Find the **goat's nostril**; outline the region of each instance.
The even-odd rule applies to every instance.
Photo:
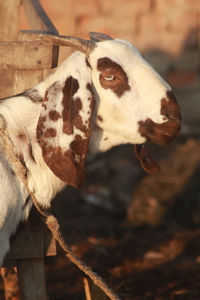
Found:
[[[161,114],[163,114],[166,118],[167,116],[168,121],[173,121],[177,123],[180,123],[181,119],[181,115],[179,106],[174,95],[171,91],[168,91],[167,94],[167,98],[163,98],[161,102]]]

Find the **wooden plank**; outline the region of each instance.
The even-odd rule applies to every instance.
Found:
[[[42,41],[34,41],[30,42],[26,41],[16,41],[12,42],[0,42],[0,69],[3,70],[41,70],[45,69],[52,68],[52,47],[49,43]]]
[[[0,98],[4,98],[13,95],[13,89],[14,75],[14,71],[10,71],[0,70]]]
[[[15,265],[16,261],[20,259],[35,258],[41,258],[45,256],[52,256],[56,255],[56,243],[52,236],[51,232],[47,229],[46,225],[42,222],[37,212],[34,208],[27,223],[21,230],[18,230],[12,243],[10,244],[12,245],[11,249],[7,255],[6,259],[4,263],[4,267],[11,266]]]
[[[12,247],[10,252],[8,253],[7,257],[8,261],[10,259],[16,259],[14,260],[20,259],[33,258],[37,258],[44,257],[44,244],[43,233],[41,232],[42,228],[40,225],[40,231],[33,231],[31,228],[29,223],[28,222],[23,231],[20,232],[17,236],[15,240],[12,244]]]
[[[17,260],[12,260],[8,259],[10,260],[5,260],[3,263],[2,267],[7,268],[13,268],[17,266]]]
[[[37,30],[23,30],[19,32],[19,37],[18,37],[20,41],[34,41],[41,40],[40,34],[44,34],[48,32],[45,31]],[[57,66],[58,62],[59,48],[58,46],[52,45],[52,55],[51,53],[52,59],[52,68],[58,67]]]
[[[18,31],[19,8],[20,6],[21,0],[0,0],[0,40],[2,41],[6,41],[15,40],[17,39]]]
[[[42,71],[30,71],[26,70],[28,71],[17,71],[15,72],[14,87],[13,91],[14,90],[13,94],[17,94],[22,92],[37,85],[37,84],[43,80],[43,76]]]
[[[17,266],[19,282],[20,295],[21,299],[26,300],[47,300],[47,293],[45,277],[44,262],[45,261],[41,258],[37,258],[33,259],[29,259],[23,260],[18,261],[18,266]]]
[[[57,30],[45,12],[38,0],[23,0],[23,2],[24,10],[27,16],[30,26],[35,30],[42,30],[50,32],[53,34],[58,35],[58,31]]]

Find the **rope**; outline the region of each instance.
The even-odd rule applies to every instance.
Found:
[[[0,137],[1,137],[6,149],[6,153],[13,166],[15,172],[20,181],[22,181],[26,188],[31,198],[34,205],[40,214],[45,217],[45,222],[48,228],[51,232],[54,238],[59,244],[65,253],[66,257],[68,257],[72,263],[73,263],[89,277],[111,300],[120,300],[120,298],[116,295],[114,291],[108,287],[108,286],[101,277],[90,268],[86,263],[76,256],[66,242],[60,230],[60,226],[56,218],[53,214],[42,209],[37,200],[33,192],[29,189],[27,180],[28,176],[27,175],[27,171],[23,165],[20,161],[19,157],[14,152],[14,147],[12,142],[5,128],[0,128]],[[0,120],[2,117],[0,115]],[[0,124],[1,126],[1,121]]]

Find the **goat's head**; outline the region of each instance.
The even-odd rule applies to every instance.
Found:
[[[91,151],[104,151],[117,144],[130,143],[138,145],[150,141],[159,145],[165,145],[171,142],[177,135],[180,129],[180,113],[178,105],[170,87],[145,60],[136,48],[125,40],[112,39],[108,36],[92,33],[90,41],[79,41],[73,46],[86,54],[76,53],[68,60],[66,67],[65,78],[60,77],[58,81],[47,90],[37,128],[37,136],[43,152],[43,156],[46,162],[55,174],[63,180],[75,186],[81,182],[86,154],[92,127],[92,133],[90,144]],[[144,147],[135,146],[136,154],[147,172],[155,172],[158,168]],[[95,106],[93,107],[93,98],[95,98]]]

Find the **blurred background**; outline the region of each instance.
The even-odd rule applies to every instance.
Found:
[[[124,299],[200,299],[200,103],[200,0],[40,0],[41,4],[61,35],[72,35],[83,38],[88,38],[88,31],[104,32],[115,38],[127,39],[134,44],[161,75],[171,84],[180,105],[183,119],[180,136],[173,144],[164,148],[150,146],[151,152],[161,167],[161,172],[153,176],[146,175],[134,155],[133,145],[116,147],[104,154],[100,154],[87,163],[86,180],[81,190],[68,188],[56,198],[56,209],[64,234],[76,253],[87,261],[89,265],[95,268]],[[59,253],[58,257],[47,259],[47,280],[50,299],[83,299],[82,274]],[[0,96],[9,96],[9,79],[5,76],[1,76]],[[23,10],[21,8],[19,29],[30,29],[29,25]],[[59,64],[73,51],[61,46],[59,58]]]

